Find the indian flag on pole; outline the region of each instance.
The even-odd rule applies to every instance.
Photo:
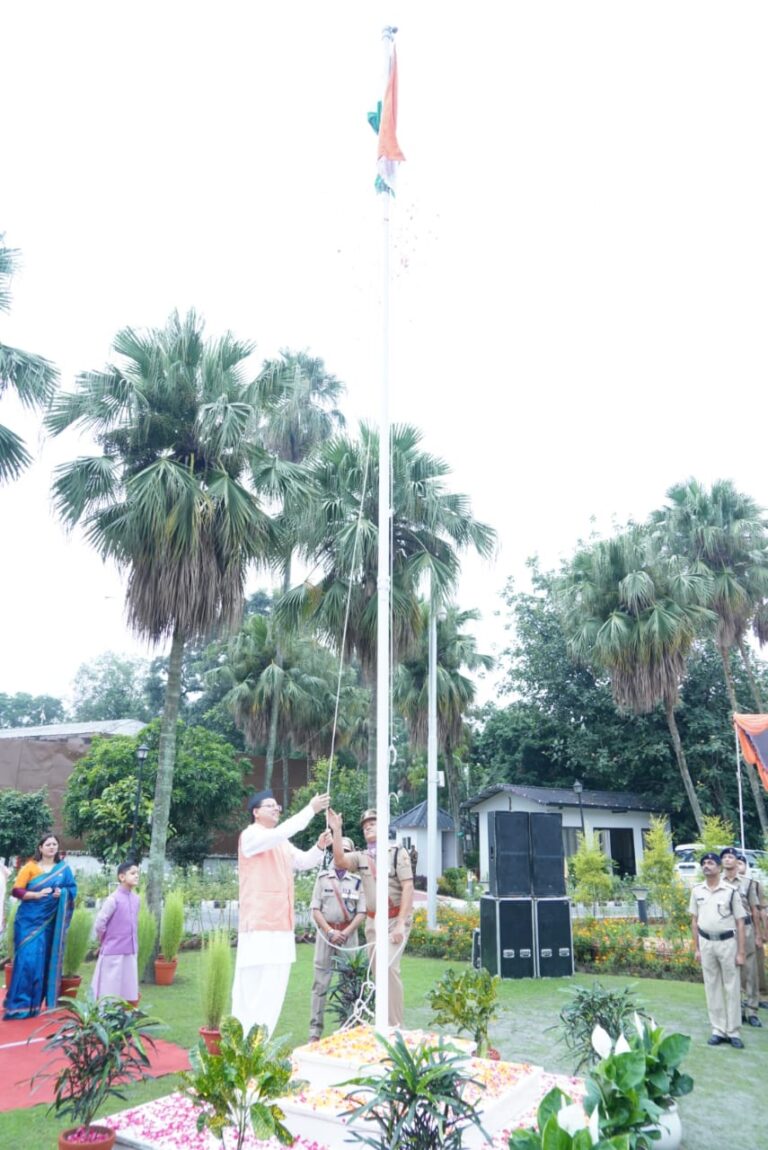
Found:
[[[389,27],[384,29],[384,39],[386,54],[384,93],[383,100],[378,102],[376,111],[368,114],[368,120],[378,137],[376,190],[394,196],[397,167],[405,159],[397,140],[397,62],[394,35],[397,29]]]

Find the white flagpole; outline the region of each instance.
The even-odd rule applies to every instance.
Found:
[[[437,792],[438,775],[437,740],[437,698],[436,683],[437,661],[437,598],[435,592],[434,576],[430,570],[428,598],[429,602],[428,667],[428,738],[427,771],[427,923],[430,930],[437,930],[438,813]]]
[[[745,846],[744,820],[743,801],[740,747],[737,726],[734,721],[734,728],[736,755],[738,800],[739,810],[740,838],[741,849],[744,850]]]
[[[375,942],[375,1026],[378,1033],[386,1033],[389,1023],[388,969],[389,965],[389,776],[390,754],[389,737],[390,715],[390,613],[391,591],[390,568],[390,481],[391,477],[389,391],[389,225],[392,196],[385,190],[379,193],[382,214],[381,283],[381,378],[379,438],[377,617],[377,678],[376,787],[377,829]],[[385,27],[383,34],[388,59],[393,30]]]

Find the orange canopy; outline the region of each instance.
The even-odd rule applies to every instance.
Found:
[[[734,724],[742,751],[745,760],[755,766],[765,789],[768,790],[768,714],[733,714]]]

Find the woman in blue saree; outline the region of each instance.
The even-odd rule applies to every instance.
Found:
[[[56,1006],[59,993],[65,938],[77,892],[75,880],[70,867],[60,858],[58,841],[55,835],[47,834],[38,842],[34,858],[24,865],[14,881],[12,893],[20,902],[14,922],[14,955],[11,984],[6,994],[4,1016],[6,1020],[35,1017],[46,1004],[50,1009]]]

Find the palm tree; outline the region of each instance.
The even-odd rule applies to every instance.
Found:
[[[134,631],[154,643],[172,637],[160,740],[148,877],[148,900],[155,914],[159,913],[174,763],[183,653],[187,641],[229,630],[238,625],[243,609],[243,584],[248,563],[267,557],[274,542],[273,526],[252,488],[251,474],[263,462],[256,441],[259,414],[253,385],[243,379],[243,365],[253,348],[229,334],[216,341],[204,341],[202,323],[192,311],[183,319],[173,313],[165,328],[141,332],[128,328],[119,332],[112,346],[119,359],[102,370],[80,374],[74,393],[56,397],[45,423],[54,435],[76,424],[92,433],[103,454],[79,458],[56,469],[53,491],[56,510],[68,529],[80,523],[90,544],[128,573],[126,599],[128,619]]]
[[[688,570],[678,564],[652,562],[650,539],[639,528],[631,528],[611,540],[598,542],[576,554],[557,586],[564,630],[570,651],[577,661],[608,673],[615,702],[622,709],[637,714],[649,714],[658,703],[662,703],[683,784],[700,832],[703,828],[703,812],[689,771],[674,714],[688,654],[700,630],[715,618],[705,605],[711,593],[709,576]]]
[[[753,499],[737,491],[731,481],[716,481],[709,492],[694,478],[667,490],[667,504],[651,517],[657,540],[664,554],[678,557],[709,575],[712,588],[711,608],[717,616],[716,640],[720,653],[731,712],[739,712],[730,660],[732,650],[738,647],[749,678],[756,710],[763,711],[762,700],[752,669],[746,644],[746,634],[752,620],[756,620],[756,634],[760,635],[760,608],[768,593],[768,527],[762,511]],[[763,834],[768,833],[764,795],[754,767],[747,763],[747,771]]]
[[[363,681],[370,693],[368,729],[368,773],[369,801],[375,800],[377,567],[378,559],[378,434],[363,424],[359,441],[342,434],[327,443],[309,469],[313,493],[299,527],[300,551],[318,573],[285,594],[276,612],[291,627],[303,619],[309,620],[322,637],[359,659]],[[421,433],[409,425],[392,428],[392,515],[391,524],[392,590],[392,644],[397,657],[403,657],[419,634],[422,624],[417,587],[423,573],[430,570],[437,598],[447,598],[459,575],[459,551],[470,546],[483,556],[491,555],[495,544],[495,531],[472,517],[468,497],[447,492],[443,481],[450,471],[444,461],[420,449]]]
[[[303,351],[296,353],[284,348],[277,359],[265,360],[257,381],[261,406],[264,414],[262,429],[263,442],[266,450],[292,466],[303,464],[326,441],[345,425],[344,416],[336,406],[345,386],[333,375],[326,371],[324,361]],[[283,536],[285,541],[281,556],[284,592],[290,587],[292,554],[295,546],[295,539],[290,527],[302,513],[303,507],[294,507],[292,500],[298,493],[296,483],[289,482],[281,492]],[[274,658],[275,671],[270,720],[266,749],[266,776],[271,779],[277,743],[282,679],[278,672],[282,665],[283,653],[278,636]]]
[[[59,372],[49,361],[39,356],[0,343],[0,398],[9,386],[15,390],[22,404],[27,408],[43,410],[48,406],[55,391]],[[0,484],[16,477],[31,464],[31,456],[22,439],[7,427],[0,425]],[[5,246],[4,236],[0,234],[0,312],[8,312],[10,308],[10,282],[17,265],[18,252]]]
[[[488,670],[493,664],[492,657],[478,652],[475,637],[463,629],[481,617],[477,610],[461,611],[452,603],[444,611],[438,613],[436,624],[437,651],[436,666],[437,738],[444,757],[450,811],[457,831],[460,827],[462,792],[461,781],[455,757],[465,732],[464,717],[474,702],[476,694],[475,684],[463,671]],[[419,641],[409,656],[399,663],[394,674],[393,701],[405,720],[413,743],[422,747],[427,746],[428,726],[429,648],[429,602],[420,603],[421,623]],[[463,840],[458,836],[458,865],[463,863]]]

